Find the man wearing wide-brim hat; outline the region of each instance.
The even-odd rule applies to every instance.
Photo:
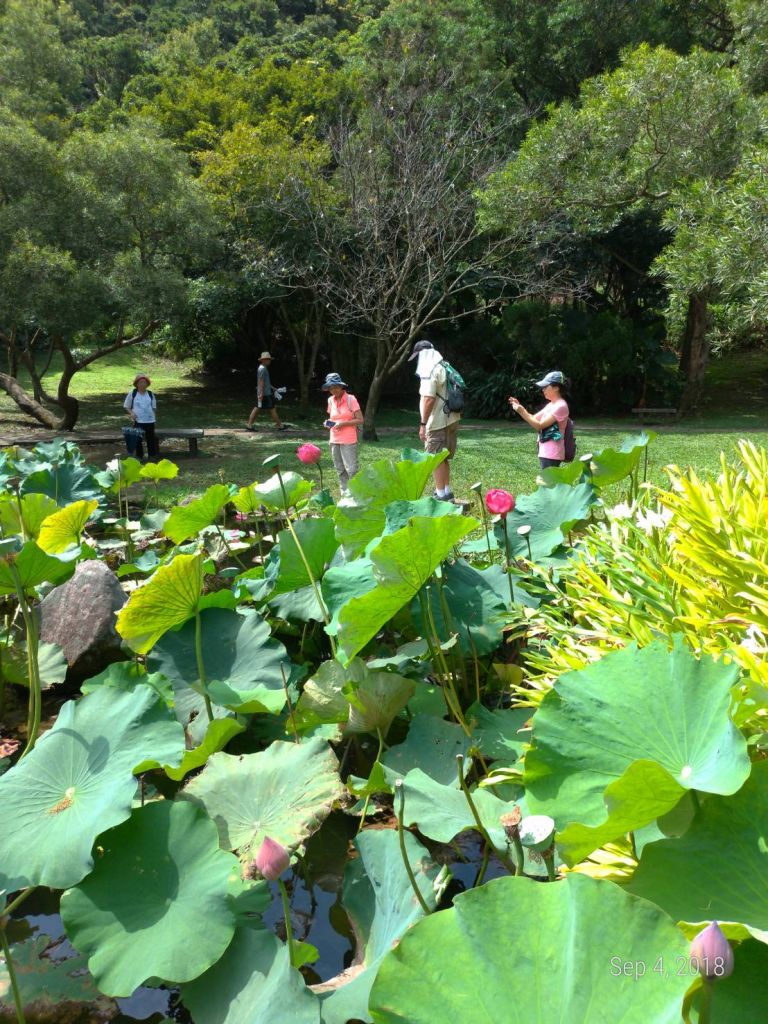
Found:
[[[137,373],[133,380],[133,387],[128,393],[124,402],[124,407],[134,427],[143,432],[143,439],[146,440],[148,459],[157,459],[159,452],[155,433],[156,419],[156,399],[149,387],[151,383],[150,377],[143,373]],[[133,451],[140,460],[144,462],[144,454],[141,434],[137,432]]]
[[[248,430],[255,430],[253,425],[261,409],[267,409],[278,430],[288,429],[281,421],[275,406],[274,390],[271,384],[269,369],[273,356],[267,351],[263,351],[260,356],[257,374],[257,404],[251,411],[246,425]]]

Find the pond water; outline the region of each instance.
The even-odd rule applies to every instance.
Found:
[[[330,980],[352,963],[355,953],[353,932],[341,902],[344,865],[348,862],[358,819],[335,811],[308,842],[303,862],[284,877],[289,892],[294,936],[317,947],[321,956],[316,963],[302,970],[308,985]],[[56,962],[74,957],[76,952],[66,938],[58,911],[59,894],[41,888],[27,899],[8,927],[8,936],[11,944],[37,936],[47,935],[52,943],[44,955]],[[110,1024],[158,1024],[167,1017],[181,1024],[192,1024],[192,1019],[180,1002],[177,989],[142,986],[129,998],[115,1000],[120,1013],[110,1019]],[[453,874],[443,905],[447,904],[453,896],[474,884],[482,857],[481,843],[475,833],[464,833],[454,845],[426,844],[438,862],[448,864]],[[282,907],[277,888],[273,887],[273,903],[264,915],[264,922],[285,939]],[[486,875],[489,879],[505,873],[501,864],[491,857]],[[72,1019],[63,1008],[61,1016],[47,1015],[47,1024],[71,1024]]]

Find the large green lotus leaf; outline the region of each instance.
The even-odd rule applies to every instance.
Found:
[[[345,733],[387,733],[393,720],[413,696],[415,685],[413,681],[395,673],[383,671],[371,671],[360,658],[354,660],[346,667],[332,660],[321,663],[316,674],[306,682],[296,710],[296,720],[299,728],[304,731],[326,724],[340,724]]]
[[[382,538],[369,552],[377,587],[360,597],[351,597],[338,614],[339,655],[347,662],[406,604],[413,599],[454,545],[479,525],[477,521],[468,517],[447,516],[439,518],[413,518],[401,531]]]
[[[605,488],[629,476],[636,468],[653,435],[648,434],[643,431],[636,435],[625,437],[618,449],[606,448],[591,457],[590,468],[594,485],[600,488]]]
[[[61,897],[61,915],[67,935],[75,948],[88,956],[89,968],[102,992],[114,996],[130,996],[137,987],[154,976],[172,982],[186,982],[198,977],[220,958],[233,938],[236,920],[228,895],[230,879],[240,875],[237,859],[219,848],[216,828],[201,809],[190,804],[159,800],[134,811],[129,820],[99,837],[103,852],[89,877]]]
[[[279,510],[286,511],[297,504],[311,493],[312,484],[293,471],[288,471],[280,474],[276,473],[265,482],[254,487],[254,499],[257,503],[257,507],[263,505],[270,510]]]
[[[520,758],[531,738],[531,730],[529,725],[532,715],[531,708],[500,709],[493,711],[476,702],[467,709],[465,716],[472,729],[471,743],[478,747],[483,757],[503,761],[507,764],[512,764]]]
[[[412,719],[405,741],[388,749],[381,759],[390,785],[398,778],[402,778],[415,768],[419,768],[427,775],[442,785],[458,787],[457,754],[465,755],[472,741],[458,725],[430,715],[420,714]],[[471,767],[471,759],[467,759],[467,767]]]
[[[431,587],[428,597],[438,636],[445,639],[455,632],[463,655],[469,659],[475,654],[482,656],[496,649],[502,640],[502,631],[508,621],[507,608],[509,592],[504,600],[481,572],[470,566],[463,558],[450,564],[444,571],[443,601],[436,585]],[[416,625],[422,635],[426,632],[419,601],[415,600],[411,610]],[[448,622],[444,615],[444,602],[448,610]]]
[[[360,557],[341,565],[331,567],[322,579],[322,595],[332,621],[325,631],[334,636],[338,631],[338,621],[340,613],[349,600],[355,597],[361,597],[376,588],[377,582],[373,572],[373,564],[368,557]]]
[[[211,699],[217,704],[241,711],[278,713],[285,704],[283,669],[286,680],[290,680],[292,667],[283,644],[272,638],[269,624],[253,609],[236,610],[211,608],[200,612],[202,639],[202,657],[207,680],[206,689]],[[196,684],[200,676],[195,651],[195,620],[190,620],[179,630],[166,633],[154,647],[148,661],[150,669],[161,673],[175,683]]]
[[[80,955],[61,960],[43,954],[53,945],[49,936],[36,934],[25,941],[11,946],[11,956],[27,1021],[46,1021],[91,1019],[114,1020],[119,1012],[116,1004],[99,993],[88,971],[85,958]],[[0,1008],[14,1005],[10,980],[4,959],[0,959]],[[80,1006],[84,1013],[93,1013],[85,1018],[78,1017],[78,1004],[88,1004],[86,1009]],[[0,1013],[0,1019],[10,1019]]]
[[[273,593],[283,593],[293,591],[312,584],[293,535],[289,530],[282,530],[279,535],[277,542],[271,550],[267,560],[265,574],[274,584]],[[321,579],[339,546],[335,536],[333,523],[326,519],[314,518],[299,521],[294,526],[294,530],[297,535],[313,576],[317,582]]]
[[[38,647],[38,671],[42,688],[46,689],[54,685],[64,682],[69,667],[61,647],[53,643],[40,643]],[[29,686],[29,674],[27,658],[26,644],[22,642],[4,650],[2,654],[2,673],[5,681],[24,686]]]
[[[525,758],[525,782],[531,811],[551,815],[561,830],[572,821],[594,827],[606,822],[605,789],[622,776],[635,760],[654,761],[681,787],[676,797],[665,786],[666,804],[660,800],[656,815],[666,813],[688,789],[727,794],[737,791],[750,773],[746,742],[729,718],[730,691],[738,676],[738,667],[703,657],[699,661],[680,639],[671,650],[660,640],[640,650],[633,644],[583,669],[562,675],[543,701],[534,718],[534,745]],[[639,790],[638,814],[648,815],[647,794]],[[625,789],[622,795],[624,821],[630,808]],[[647,824],[647,820],[638,820],[638,826]]]
[[[102,687],[109,687],[124,691],[131,692],[135,690],[137,686],[144,685],[154,689],[158,695],[169,707],[173,706],[174,700],[174,694],[170,681],[160,673],[148,673],[144,666],[134,661],[112,663],[102,672],[84,681],[81,685],[81,692],[85,694],[93,692]]]
[[[38,538],[38,545],[44,551],[50,554],[56,554],[64,552],[73,546],[79,544],[82,532],[86,524],[98,505],[96,499],[88,501],[84,500],[72,503],[48,516],[41,526]]]
[[[288,848],[294,848],[318,828],[344,790],[338,771],[338,760],[326,742],[320,738],[307,740],[300,744],[275,741],[263,752],[237,756],[222,753],[214,754],[201,774],[191,781],[181,795],[202,805],[217,825],[222,848],[239,851],[242,859],[254,855],[266,835]]]
[[[333,513],[337,536],[347,558],[353,558],[362,553],[371,540],[382,535],[386,524],[385,508],[391,503],[400,501],[413,502],[421,497],[424,487],[435,467],[447,457],[443,453],[415,460],[412,452],[404,450],[400,461],[380,460],[360,471],[350,482],[349,488],[356,504],[339,506]],[[450,507],[448,503],[442,503],[446,508]]]
[[[447,515],[463,515],[462,507],[453,503],[439,500],[433,497],[425,497],[413,501],[399,500],[392,502],[385,506],[385,525],[383,533],[387,535],[396,532],[404,527],[410,519],[416,516],[434,518]]]
[[[65,560],[47,554],[32,540],[28,540],[17,554],[11,556],[22,587],[25,592],[30,592],[42,583],[47,582],[57,585],[69,578],[75,571],[76,563],[74,559]],[[9,563],[10,559],[2,559],[0,563],[0,596],[16,593],[15,575]]]
[[[454,785],[444,785],[431,778],[417,767],[408,772],[403,781],[405,797],[404,817],[407,825],[417,825],[422,835],[439,842],[448,843],[462,831],[476,828],[476,823],[463,791]],[[515,808],[515,803],[505,803],[486,789],[475,789],[472,793],[473,802],[493,844],[503,851],[507,844],[501,817]]]
[[[460,1020],[480,1024],[595,1024],[600,1021],[628,1024],[679,1024],[683,996],[692,979],[687,972],[677,973],[678,958],[688,957],[688,944],[671,920],[655,907],[630,896],[613,884],[573,873],[557,884],[542,884],[524,877],[504,877],[456,896],[453,907],[420,922],[383,961],[371,994],[369,1007],[375,1024],[457,1024]],[[665,977],[651,969],[659,960],[670,969]],[[621,976],[615,964],[631,963],[630,974]],[[636,962],[648,967],[643,977],[634,972]]]
[[[53,499],[43,494],[34,493],[22,495],[18,500],[15,495],[6,494],[0,497],[0,532],[5,536],[23,533],[28,538],[37,538],[41,526],[46,517],[57,511],[58,506]]]
[[[88,467],[70,462],[65,462],[58,465],[32,473],[23,480],[20,489],[22,494],[33,493],[40,493],[50,496],[60,507],[81,500],[89,500],[101,497],[101,490],[94,476]]]
[[[604,822],[593,827],[573,822],[557,834],[557,845],[561,856],[567,864],[574,865],[605,844],[628,832],[633,832],[653,822],[677,805],[686,792],[666,770],[654,761],[639,760],[632,763],[621,777],[607,786],[604,793],[605,810],[608,816]]]
[[[240,488],[237,493],[232,499],[232,503],[237,511],[244,515],[256,513],[261,506],[261,502],[257,498],[255,488],[258,487],[258,482],[255,482],[248,486]]]
[[[181,763],[178,767],[163,765],[156,761],[143,762],[137,769],[142,772],[161,767],[168,777],[175,781],[181,781],[192,771],[205,765],[212,754],[221,751],[234,736],[244,731],[246,725],[236,717],[215,718],[207,723],[204,736],[198,745],[185,750]]]
[[[552,467],[542,470],[540,474],[541,480],[544,486],[549,487],[555,486],[559,484],[565,484],[569,486],[577,482],[585,473],[589,473],[588,467],[578,459],[569,463],[565,463],[559,467]]]
[[[230,498],[229,488],[223,484],[215,484],[208,488],[202,497],[193,501],[186,505],[174,507],[162,528],[162,532],[174,543],[178,544],[196,535],[203,529],[213,524]]]
[[[540,487],[534,494],[521,496],[517,501],[516,508],[506,516],[506,526],[512,558],[528,558],[529,554],[526,538],[517,534],[517,530],[522,526],[530,526],[530,532],[527,538],[530,543],[531,557],[535,560],[549,556],[565,539],[569,531],[588,517],[590,509],[597,499],[595,488],[587,481],[570,486],[562,483],[554,487]],[[504,549],[503,520],[495,528],[500,548]]]
[[[357,943],[356,960],[348,974],[352,980],[322,996],[322,1024],[345,1024],[351,1019],[369,1022],[368,1001],[370,990],[383,959],[413,924],[425,915],[415,897],[404,867],[397,833],[393,830],[367,830],[357,837],[355,844],[359,856],[349,862],[345,868],[342,901],[352,923]],[[434,909],[447,878],[422,845],[410,833],[404,833],[406,853],[420,891],[428,907]]]
[[[116,629],[130,647],[139,654],[146,654],[167,631],[184,623],[196,613],[200,599],[203,580],[203,559],[201,555],[179,554],[170,562],[158,568],[149,581],[132,592],[127,602],[117,616]]]
[[[308,622],[312,621],[323,622],[323,613],[318,601],[313,587],[309,585],[294,591],[270,595],[267,602],[271,611],[275,616],[288,621]]]
[[[139,476],[142,479],[147,479],[152,481],[169,480],[177,477],[179,470],[178,466],[174,463],[167,459],[163,459],[158,462],[150,462],[140,467]]]
[[[679,838],[664,839],[644,846],[639,866],[628,887],[630,891],[655,903],[677,920],[696,922],[713,920],[741,923],[755,929],[768,930],[768,890],[764,883],[768,866],[768,762],[760,761],[753,765],[750,777],[737,794],[726,797],[710,797],[704,801],[688,830]]]
[[[142,761],[153,758],[171,765],[179,765],[185,747],[183,730],[152,689],[141,685],[129,694],[106,687],[77,701],[64,704],[52,729],[40,739],[33,750],[0,778],[2,857],[0,864],[0,887],[10,891],[28,885],[43,885],[61,889],[77,884],[92,868],[91,848],[97,834],[127,819],[137,784],[132,772]]]
[[[203,975],[182,987],[182,1000],[193,1015],[196,1024],[320,1024],[320,1005],[318,999],[307,988],[300,974],[291,968],[287,946],[281,943],[273,932],[256,923],[243,923],[238,927],[234,939],[221,959]]]

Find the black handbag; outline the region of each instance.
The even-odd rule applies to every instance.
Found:
[[[146,435],[143,429],[136,427],[127,426],[122,428],[124,438],[127,451],[130,456],[134,456],[139,447],[145,439]]]

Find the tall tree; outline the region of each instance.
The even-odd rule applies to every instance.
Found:
[[[658,220],[681,205],[681,194],[697,183],[721,183],[731,175],[758,129],[757,106],[745,92],[739,75],[725,57],[696,50],[684,58],[662,48],[641,47],[627,55],[618,70],[583,83],[578,104],[566,102],[551,111],[547,120],[532,127],[518,155],[491,182],[483,198],[482,221],[490,228],[505,229],[522,222],[552,223],[555,212],[560,216],[558,230],[567,235],[599,239],[642,210]],[[681,371],[685,379],[682,408],[692,408],[698,400],[709,350],[708,285],[685,295],[686,316],[679,344]],[[668,231],[675,225],[672,214],[664,222]]]
[[[185,273],[209,248],[213,221],[208,201],[180,155],[145,127],[107,133],[75,132],[60,149],[26,125],[10,121],[0,126],[0,344],[5,348],[7,370],[0,373],[0,386],[23,410],[48,427],[70,430],[78,420],[79,404],[69,391],[73,376],[99,358],[147,340],[185,305],[187,285]],[[55,394],[48,392],[45,379],[53,367],[60,371]]]

